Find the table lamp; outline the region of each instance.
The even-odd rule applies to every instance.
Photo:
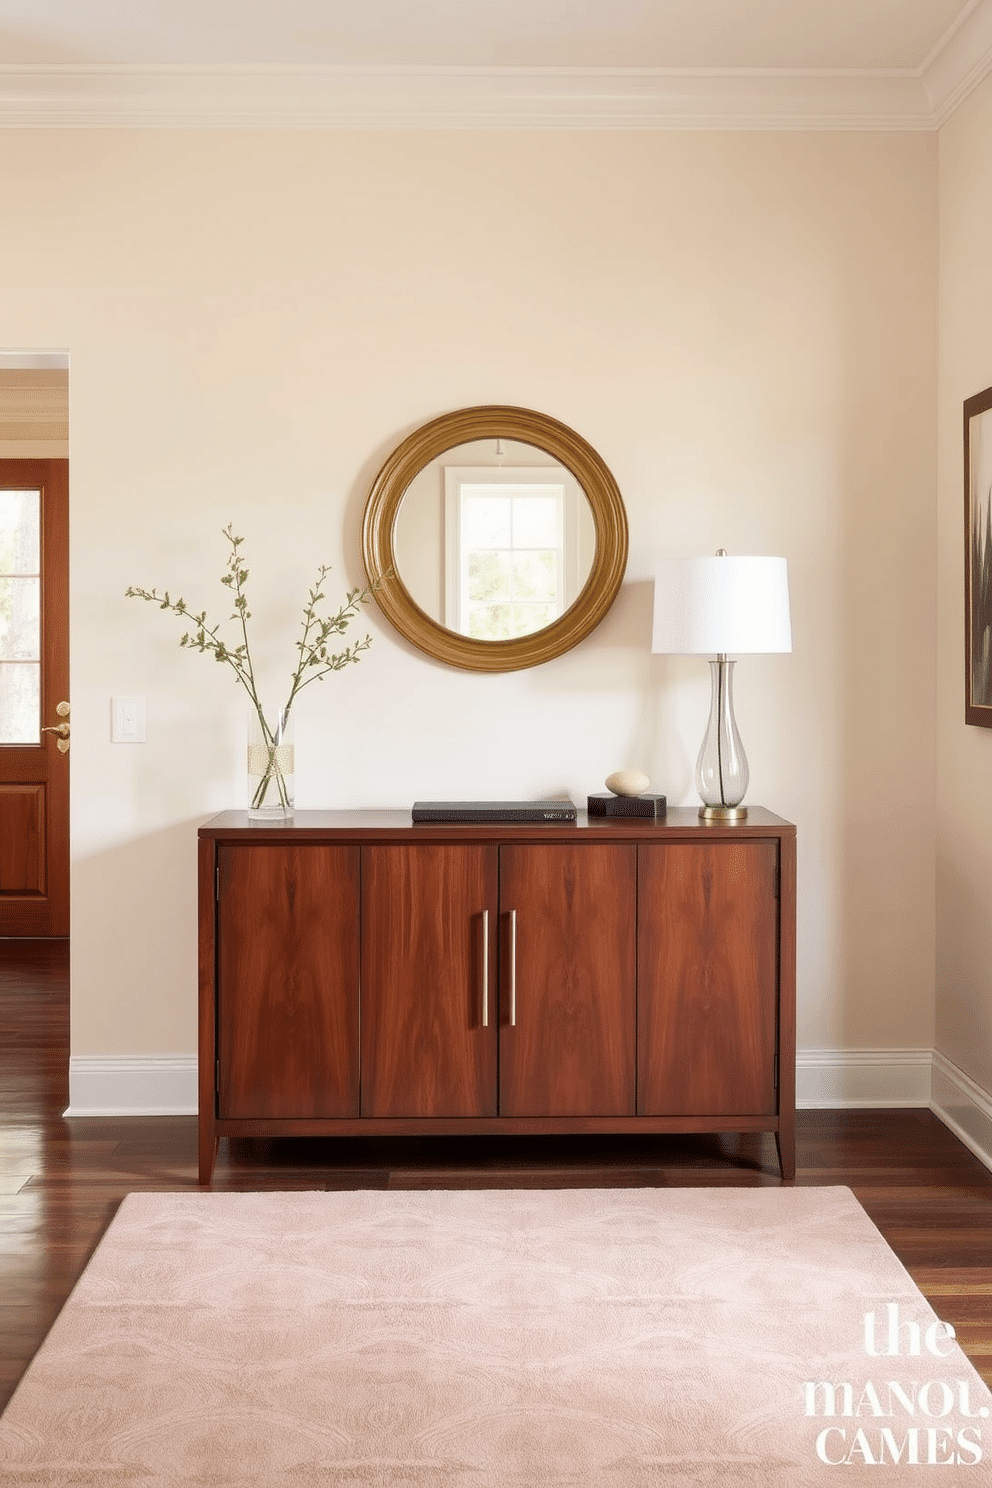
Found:
[[[727,654],[780,653],[792,651],[786,559],[778,557],[730,556],[721,548],[715,556],[659,560],[655,571],[652,649],[653,653],[710,655],[711,690],[709,722],[696,765],[696,785],[702,800],[699,817],[716,821],[739,821],[747,818],[747,808],[742,805],[750,774],[734,716],[732,685],[734,661]]]

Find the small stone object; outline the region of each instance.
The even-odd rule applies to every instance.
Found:
[[[618,796],[631,797],[637,797],[646,792],[650,784],[650,780],[644,773],[634,770],[620,770],[609,775],[604,782],[608,789]]]

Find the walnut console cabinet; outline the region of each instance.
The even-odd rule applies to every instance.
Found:
[[[772,1131],[783,1177],[794,1176],[795,992],[795,827],[762,808],[752,808],[745,824],[705,825],[691,809],[672,810],[663,822],[580,818],[576,824],[411,825],[407,812],[301,812],[288,824],[255,824],[243,813],[222,813],[199,831],[199,1181],[210,1183],[220,1136]]]

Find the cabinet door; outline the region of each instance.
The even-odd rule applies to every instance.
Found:
[[[282,844],[241,846],[221,843],[218,849],[219,883],[218,930],[218,1115],[223,1118],[292,1118],[354,1116],[358,1115],[359,850],[354,847]]]
[[[496,1113],[496,1012],[494,999],[496,930],[496,849],[482,845],[371,846],[362,848],[361,1108],[363,1117],[488,1116]]]
[[[635,957],[636,847],[591,843],[505,846],[500,849],[501,987],[500,1075],[500,1114],[508,1116],[629,1115],[635,1112]]]
[[[747,839],[736,842],[648,844],[639,847],[638,1012],[638,1111],[645,1115],[758,1115],[775,1113],[774,1057],[776,1049],[778,935],[777,846],[774,841]]]

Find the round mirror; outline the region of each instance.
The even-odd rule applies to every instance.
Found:
[[[375,598],[389,620],[413,644],[436,659],[471,670],[504,671],[533,666],[564,653],[590,633],[608,611],[623,579],[627,550],[627,519],[615,480],[596,452],[570,428],[546,416],[514,407],[486,406],[444,415],[412,433],[391,455],[376,478],[366,506],[363,528],[363,554],[368,575],[393,574]]]

